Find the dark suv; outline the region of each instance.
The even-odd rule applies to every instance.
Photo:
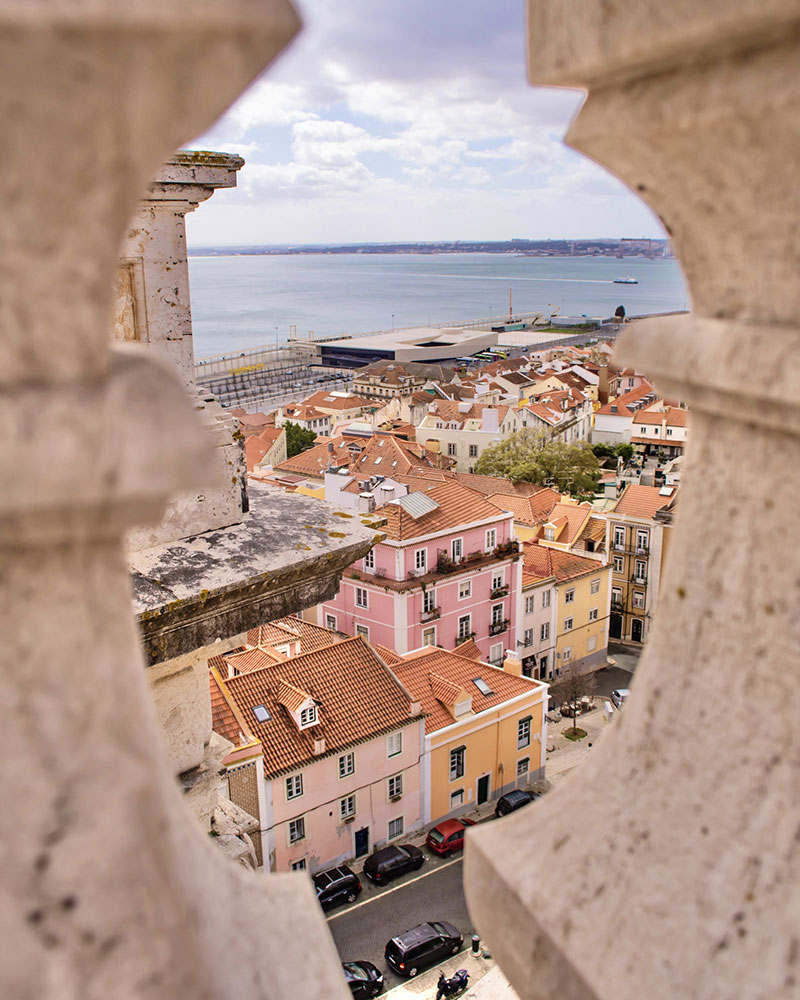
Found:
[[[389,846],[377,851],[367,858],[363,868],[364,874],[377,884],[383,884],[411,870],[419,870],[425,859],[420,849],[412,845],[405,845]]]
[[[495,810],[496,817],[501,817],[524,806],[540,797],[538,794],[519,789],[514,789],[505,794],[498,799]]]
[[[417,926],[390,940],[385,947],[385,958],[391,969],[401,976],[414,977],[419,972],[460,951],[463,939],[461,934],[453,925],[443,921],[432,921]]]
[[[362,889],[359,878],[346,866],[339,866],[334,868],[316,873],[312,879],[314,884],[318,901],[325,910],[345,902],[353,903]]]

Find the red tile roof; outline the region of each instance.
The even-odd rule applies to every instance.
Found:
[[[361,409],[375,406],[374,401],[353,394],[343,395],[336,395],[332,392],[320,390],[304,400],[305,405],[313,407],[321,407],[325,410],[343,411],[357,408]]]
[[[390,502],[376,509],[387,522],[381,528],[388,538],[395,540],[405,540],[440,531],[457,528],[471,522],[492,518],[501,520],[503,513],[478,493],[450,480],[428,486],[423,492],[425,496],[435,501],[437,506],[433,511],[416,518],[412,516],[397,503]]]
[[[613,514],[620,514],[636,516],[646,518],[652,518],[658,510],[671,504],[678,489],[673,489],[669,496],[660,495],[660,488],[635,484],[629,484],[626,488],[614,507],[609,513],[613,518]]]
[[[344,640],[271,666],[240,675],[223,682],[228,695],[247,722],[250,732],[263,744],[265,768],[268,778],[304,766],[320,758],[314,754],[315,742],[325,738],[324,756],[332,755],[379,735],[417,721],[411,714],[412,705],[407,694],[394,675],[377,657],[362,636]],[[301,731],[279,699],[282,685],[289,685],[307,693],[319,704],[319,723]],[[255,719],[253,707],[263,704],[271,717],[262,724]]]
[[[271,646],[300,640],[300,632],[292,627],[288,627],[281,624],[269,622],[250,630],[247,633],[247,642],[253,646]]]
[[[555,577],[557,584],[590,573],[597,573],[608,568],[596,560],[576,555],[573,553],[549,548],[534,541],[523,543],[523,583]]]
[[[437,692],[444,694],[443,683],[468,692],[472,697],[472,707],[475,714],[501,704],[510,699],[546,687],[540,682],[507,673],[497,668],[436,647],[431,647],[405,656],[403,663],[397,665],[394,669],[400,680],[415,698],[419,699],[426,714],[426,734],[453,724],[454,718],[437,696]],[[493,693],[488,696],[483,695],[472,680],[482,678]]]
[[[645,396],[654,391],[651,383],[647,382],[643,382],[639,387],[633,389],[628,392],[613,399],[599,408],[596,412],[601,415],[620,416],[628,416],[632,415],[633,411],[627,408],[629,404],[635,404]]]
[[[553,507],[547,520],[546,524],[554,524],[562,529],[556,536],[554,540],[559,543],[570,544],[576,540],[585,526],[593,511],[593,506],[589,503],[573,504],[564,502],[560,502]]]
[[[241,728],[213,673],[209,671],[209,676],[212,716],[212,729],[236,746],[241,744]]]
[[[456,646],[453,651],[462,657],[475,661],[481,661],[483,654],[472,638]]]
[[[487,497],[488,502],[502,510],[509,511],[513,514],[516,523],[534,526],[541,524],[549,517],[552,510],[563,499],[561,494],[554,490],[542,487],[538,489],[537,493],[527,496],[521,496],[501,494]]]

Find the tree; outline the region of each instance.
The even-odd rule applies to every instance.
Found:
[[[568,444],[550,439],[546,432],[524,429],[511,435],[503,441],[486,449],[475,464],[475,474],[506,478],[516,482],[525,481],[543,485],[552,482],[559,491],[574,493],[595,493],[600,475],[600,465],[587,442]]]
[[[568,661],[561,669],[558,677],[551,686],[551,693],[557,702],[566,702],[570,709],[573,721],[573,727],[572,732],[577,736],[577,718],[580,702],[583,697],[593,694],[596,688],[596,680],[594,672],[590,666],[583,665],[576,661]]]
[[[290,458],[306,450],[312,446],[316,439],[316,433],[310,430],[305,429],[294,423],[289,421],[284,424],[284,428],[286,435],[287,457]]]
[[[627,442],[619,443],[614,449],[612,453],[616,456],[621,456],[626,463],[630,461],[633,455],[633,445]]]
[[[615,455],[615,449],[609,444],[602,442],[593,443],[591,447],[594,455],[598,458],[606,458]]]
[[[614,314],[620,321],[624,323],[626,313],[624,305],[619,305],[616,309]]]

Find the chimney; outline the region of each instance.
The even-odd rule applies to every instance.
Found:
[[[312,752],[314,756],[320,756],[324,754],[326,749],[326,742],[324,737],[319,737],[314,739]]]
[[[506,655],[503,661],[503,670],[507,673],[517,676],[522,676],[522,665],[521,661],[512,655],[510,651],[506,650]]]

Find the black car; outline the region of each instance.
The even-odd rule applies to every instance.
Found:
[[[353,903],[362,889],[359,879],[348,866],[338,866],[334,868],[316,873],[312,878],[315,888],[318,902],[326,909],[346,902]]]
[[[342,963],[346,981],[355,1000],[362,1000],[362,998],[373,998],[380,994],[384,985],[383,975],[377,967],[368,961],[357,961],[353,962]]]
[[[363,868],[364,874],[377,884],[383,884],[411,870],[419,870],[424,861],[424,855],[418,848],[412,845],[405,845],[389,846],[377,851],[367,858]]]
[[[432,921],[417,926],[390,940],[385,946],[385,958],[391,969],[401,976],[414,977],[419,972],[457,953],[461,948],[463,939],[461,934],[453,925],[443,921]]]
[[[496,805],[495,812],[496,817],[503,816],[524,806],[541,796],[519,789],[515,789],[510,791],[499,798]]]

